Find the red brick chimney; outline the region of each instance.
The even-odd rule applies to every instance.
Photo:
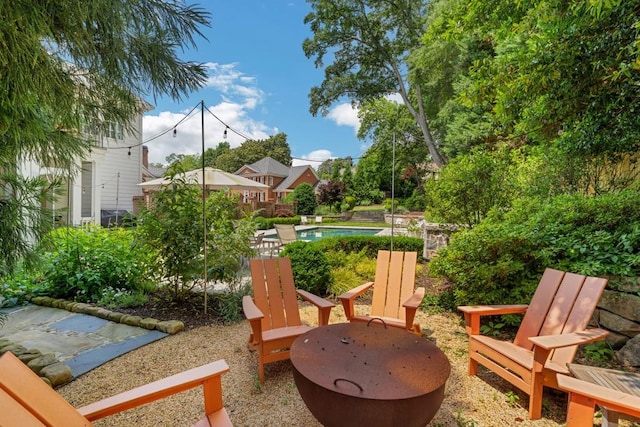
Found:
[[[142,157],[142,163],[144,167],[148,168],[149,165],[148,160],[148,147],[145,145],[143,145],[142,150],[143,148]]]

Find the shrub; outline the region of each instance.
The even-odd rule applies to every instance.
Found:
[[[351,196],[346,196],[343,201],[342,205],[341,206],[341,211],[344,212],[348,211],[353,210],[356,205],[357,201],[355,197]]]
[[[343,236],[341,237],[332,237],[326,238],[314,243],[322,252],[331,251],[343,251],[346,253],[358,253],[363,251],[369,257],[376,258],[379,250],[390,250],[393,243],[393,250],[406,251],[416,251],[421,257],[424,243],[421,238],[402,236],[395,236],[392,240],[391,236]]]
[[[157,249],[160,255],[163,276],[168,279],[176,295],[184,290],[188,290],[204,276],[203,210],[201,192],[198,188],[185,182],[176,181],[170,186],[156,193],[151,209],[143,213],[140,228],[142,236],[149,245]],[[252,254],[249,237],[255,233],[255,223],[249,216],[237,220],[238,195],[222,191],[214,191],[206,198],[206,250],[207,280],[223,281],[232,279],[240,268],[240,258]]]
[[[288,244],[280,254],[283,257],[289,257],[291,261],[295,283],[298,288],[305,290],[320,296],[327,295],[332,282],[332,278],[329,264],[322,250],[315,245],[307,242],[298,241]]]
[[[523,303],[529,300],[545,267],[550,267],[592,276],[610,277],[609,287],[614,287],[625,276],[640,277],[640,210],[636,208],[640,203],[640,193],[630,190],[618,193],[596,196],[566,195],[556,197],[547,201],[535,198],[519,200],[510,211],[505,213],[494,210],[476,227],[453,235],[448,247],[441,249],[430,264],[430,273],[446,277],[452,282],[456,305],[465,304]]]
[[[360,252],[345,253],[344,251],[332,251],[326,252],[326,256],[331,268],[333,279],[332,285],[330,286],[329,293],[335,297],[355,287],[363,284],[374,279],[376,267],[376,258],[368,257],[365,251],[365,249]]]
[[[45,246],[52,249],[45,257],[49,260],[44,269],[44,283],[49,294],[54,297],[96,302],[103,296],[103,289],[110,287],[125,291],[145,290],[155,285],[156,252],[142,243],[131,230],[116,228],[109,230],[98,227],[83,229],[66,227],[55,230],[48,235]]]
[[[309,215],[313,214],[317,206],[316,194],[313,186],[307,183],[302,183],[295,188],[293,194],[293,199],[297,205],[297,215]]]

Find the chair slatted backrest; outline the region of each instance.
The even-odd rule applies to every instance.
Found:
[[[274,224],[277,234],[281,244],[284,245],[298,240],[295,228],[295,226],[290,224]]]
[[[414,292],[416,266],[417,262],[417,252],[387,251],[380,250],[378,253],[371,311],[371,316],[382,316],[405,320],[405,310],[402,304],[410,298]]]
[[[2,412],[0,416],[3,425],[36,426],[40,425],[51,426],[91,426],[92,424],[12,353],[7,352],[0,359],[0,407]]]
[[[543,275],[526,312],[514,341],[515,344],[531,350],[533,345],[528,338],[538,336],[575,332],[585,329],[594,311],[607,282],[606,279],[588,277],[573,273],[567,273],[547,267]],[[571,362],[578,347],[572,346],[554,352],[552,360],[561,363]]]
[[[288,257],[281,258],[251,259],[250,266],[255,305],[263,312],[262,327],[263,331],[290,326],[300,326],[301,323],[291,263]]]

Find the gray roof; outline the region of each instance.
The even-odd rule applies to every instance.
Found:
[[[295,166],[290,168],[288,177],[273,189],[276,191],[283,191],[289,189],[292,184],[301,176],[308,167],[306,166]]]
[[[243,168],[247,167],[255,171],[255,174],[246,174],[246,176],[259,175],[266,175],[286,177],[290,174],[290,168],[287,166],[270,157],[266,157],[252,164],[248,165],[244,165]]]

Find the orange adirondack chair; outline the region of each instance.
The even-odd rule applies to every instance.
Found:
[[[248,295],[243,297],[243,309],[245,316],[249,321],[252,329],[248,344],[250,349],[257,350],[259,366],[258,370],[260,382],[264,384],[264,365],[272,362],[289,359],[289,348],[297,337],[312,329],[312,326],[301,324],[297,295],[318,307],[318,325],[322,326],[328,324],[330,313],[335,304],[303,290],[295,289],[292,267],[289,257],[265,259],[250,259],[250,266],[254,298]]]
[[[195,427],[216,426],[233,426],[222,403],[221,375],[229,370],[225,361],[221,360],[133,389],[78,409],[74,408],[12,353],[7,352],[0,359],[0,426],[43,426],[60,427],[91,426],[93,421],[202,385],[204,390],[205,410],[205,417],[197,423]]]
[[[375,281],[366,283],[343,294],[338,297],[342,302],[347,319],[352,322],[358,321],[367,322],[373,319],[381,319],[387,325],[405,329],[421,336],[421,326],[414,322],[416,312],[424,297],[425,289],[421,287],[414,290],[417,259],[417,252],[388,251],[380,250],[378,254],[375,277]],[[354,307],[354,302],[357,297],[371,288],[373,286],[373,295],[370,313],[364,316],[356,315]]]
[[[566,365],[572,361],[579,345],[604,339],[608,332],[601,329],[586,329],[602,293],[607,283],[606,279],[585,276],[547,268],[542,277],[529,305],[479,306],[461,306],[457,308],[464,313],[467,332],[469,336],[469,375],[477,375],[478,364],[481,364],[529,395],[529,416],[532,420],[541,418],[543,386],[558,388],[557,374],[570,374]],[[502,341],[486,336],[480,335],[480,316],[524,313],[523,319],[513,342]]]
[[[625,414],[633,418],[636,423],[640,417],[640,396],[638,392],[640,385],[640,375],[619,371],[608,370],[603,377],[602,383],[608,383],[607,386],[563,375],[558,375],[558,384],[561,389],[569,393],[569,401],[567,415],[567,427],[580,427],[593,425],[594,413],[596,404],[602,408],[603,416],[602,425],[617,426],[620,415]]]

